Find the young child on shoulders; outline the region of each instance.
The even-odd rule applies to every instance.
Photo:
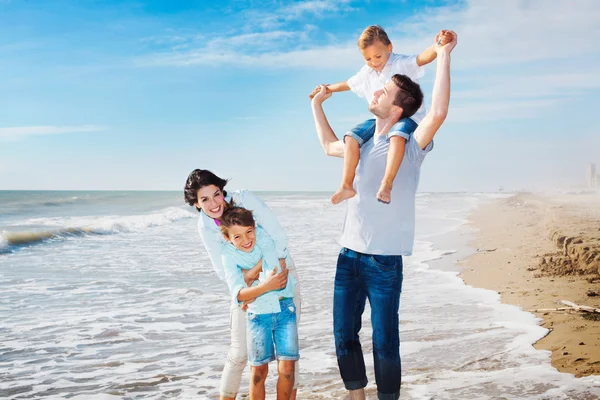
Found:
[[[366,28],[358,39],[358,46],[366,64],[361,70],[349,79],[335,84],[318,85],[309,96],[311,98],[320,91],[322,86],[326,86],[327,90],[333,92],[341,92],[351,90],[359,96],[365,98],[369,104],[375,101],[374,93],[379,90],[396,74],[406,75],[412,80],[418,83],[418,79],[423,76],[423,66],[432,62],[437,57],[433,44],[418,55],[406,55],[393,53],[393,46],[384,29],[377,25],[373,25]],[[392,185],[402,161],[404,154],[406,142],[417,127],[425,115],[424,105],[417,109],[418,99],[414,99],[415,107],[403,109],[402,117],[389,131],[387,138],[390,142],[385,173],[376,197],[380,202],[390,203]],[[360,159],[360,149],[362,145],[373,137],[375,130],[375,119],[369,119],[355,127],[344,135],[344,146],[345,150],[342,183],[339,189],[330,199],[334,205],[355,196],[356,192],[353,187],[356,169]],[[400,95],[410,96],[406,92]]]

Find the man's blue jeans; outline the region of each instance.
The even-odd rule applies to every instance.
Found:
[[[398,315],[403,276],[402,256],[369,255],[356,252],[344,247],[339,254],[335,279],[334,300],[334,332],[338,364],[346,389],[353,390],[364,388],[367,384],[364,359],[358,334],[361,328],[362,314],[368,297],[371,308],[371,319],[373,330],[373,354],[378,396],[379,400],[398,399],[401,381],[401,367],[399,345],[399,319]]]

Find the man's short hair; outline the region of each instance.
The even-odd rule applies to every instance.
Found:
[[[396,74],[392,77],[392,81],[398,86],[399,90],[393,102],[393,104],[402,108],[403,109],[402,118],[407,118],[413,116],[422,105],[424,96],[418,83],[411,80],[408,76],[400,74]]]

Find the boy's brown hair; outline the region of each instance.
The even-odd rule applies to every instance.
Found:
[[[387,46],[391,44],[387,34],[381,26],[376,25],[369,26],[363,31],[358,40],[358,46],[361,50],[365,49],[373,44],[378,41]]]
[[[229,228],[235,225],[246,227],[255,227],[255,221],[252,212],[244,208],[240,207],[233,206],[225,209],[221,218],[220,223],[220,228],[223,235],[227,237],[228,236]]]

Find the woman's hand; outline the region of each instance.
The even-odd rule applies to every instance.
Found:
[[[261,284],[265,289],[267,291],[279,290],[285,288],[287,284],[288,275],[289,271],[285,268],[281,273],[277,274],[277,267],[275,267],[273,271],[269,274],[266,280],[261,283]]]
[[[247,311],[248,307],[249,303],[250,304],[256,300],[256,298],[242,302],[241,308],[243,311]]]

